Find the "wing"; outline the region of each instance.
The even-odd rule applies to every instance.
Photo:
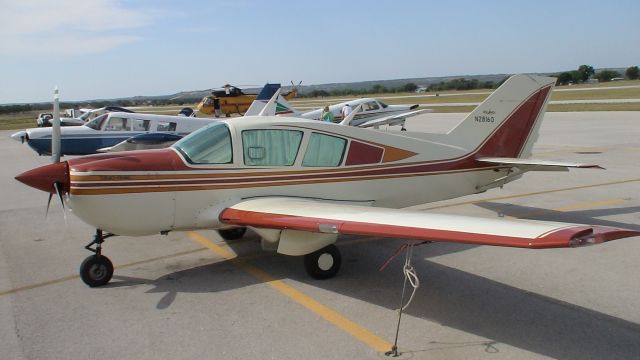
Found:
[[[365,128],[370,127],[385,125],[395,125],[403,123],[406,119],[406,118],[418,115],[423,113],[432,112],[432,109],[418,109],[394,115],[387,116],[380,118],[367,121],[356,126]]]
[[[472,244],[532,248],[545,248],[570,247],[598,243],[626,237],[639,236],[640,232],[610,227],[513,219],[497,219],[481,218],[396,209],[380,208],[293,198],[261,198],[243,201],[224,210],[220,216],[220,221],[227,224],[260,228],[297,230],[306,232],[388,237],[465,243]]]
[[[163,148],[171,146],[174,143],[182,138],[182,136],[168,133],[145,133],[133,136],[121,142],[110,147],[101,148],[96,150],[99,153],[125,151]]]

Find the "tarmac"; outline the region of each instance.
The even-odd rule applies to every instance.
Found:
[[[51,161],[9,138],[12,131],[0,131],[0,200],[0,358],[11,359],[381,359],[394,342],[403,283],[403,254],[392,260],[383,272],[378,269],[405,242],[401,239],[339,237],[338,244],[344,260],[338,277],[320,282],[307,277],[300,258],[263,252],[254,233],[226,245],[214,231],[181,232],[145,237],[112,237],[105,242],[104,252],[117,266],[112,283],[100,288],[88,288],[76,274],[81,261],[90,254],[84,248],[95,231],[68,211],[66,223],[59,203],[54,200],[45,219],[47,195],[14,181],[14,175]],[[399,359],[638,359],[640,346],[640,236],[582,248],[534,250],[438,243],[416,247],[412,259],[421,283],[400,322],[398,342]],[[607,170],[577,169],[569,172],[531,173],[501,189],[444,202],[419,205],[418,210],[495,218],[500,216],[604,225],[640,230],[640,112],[576,112],[572,113],[547,113],[534,152],[534,158],[599,164]],[[463,118],[464,114],[431,114],[409,119],[408,130],[445,131]]]

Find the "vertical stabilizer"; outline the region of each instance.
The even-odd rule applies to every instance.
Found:
[[[546,110],[546,106],[555,82],[556,78],[525,75],[513,75],[473,111],[456,127],[449,132],[446,143],[466,148],[480,156],[503,157],[526,157],[530,156],[532,146],[537,139],[540,124]]]

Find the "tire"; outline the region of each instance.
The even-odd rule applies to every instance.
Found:
[[[114,268],[112,263],[107,257],[100,255],[91,255],[83,261],[80,267],[80,275],[83,282],[91,287],[97,287],[102,286],[108,283],[112,277]]]
[[[335,276],[339,270],[341,265],[341,255],[337,246],[332,244],[312,253],[305,255],[304,260],[305,269],[310,276],[319,280],[331,278]]]
[[[246,227],[240,227],[236,228],[232,228],[228,229],[218,230],[219,235],[224,239],[227,240],[235,240],[239,239],[243,237],[246,231]]]

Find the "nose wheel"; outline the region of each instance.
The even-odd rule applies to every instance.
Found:
[[[93,241],[84,247],[94,253],[83,261],[80,267],[80,277],[84,283],[91,287],[97,287],[105,285],[111,280],[114,269],[112,262],[105,256],[101,254],[102,244],[106,238],[117,235],[109,233],[104,234],[102,230],[97,229]],[[95,244],[95,248],[91,247]]]
[[[91,255],[83,261],[80,267],[80,275],[83,282],[91,287],[97,287],[102,286],[108,283],[112,277],[114,268],[111,261],[107,257],[100,255]]]

